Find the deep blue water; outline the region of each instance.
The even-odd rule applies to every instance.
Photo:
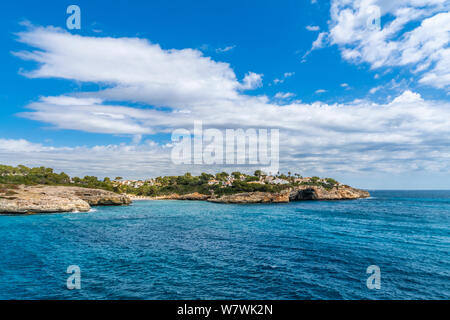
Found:
[[[94,212],[21,216],[0,216],[0,299],[352,299],[450,299],[450,191],[372,191],[372,198],[363,200],[303,202],[272,205],[227,205],[193,201],[139,201],[128,207],[96,207]],[[381,290],[369,290],[366,285],[366,267],[377,264],[381,270]],[[81,290],[66,289],[67,269],[68,265],[78,265],[81,269]]]

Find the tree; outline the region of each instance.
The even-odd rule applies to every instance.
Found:
[[[232,172],[231,176],[232,175],[235,179],[240,179],[242,174],[239,172]]]
[[[69,177],[66,173],[62,172],[61,172],[58,177],[57,181],[55,182],[63,184],[69,184],[70,182],[70,175]]]
[[[201,175],[199,177],[201,181],[201,182],[206,183],[210,180],[214,178],[214,175],[209,174],[205,173],[201,173]]]
[[[72,180],[73,183],[76,184],[80,184],[81,183],[81,179],[78,177],[73,177]]]
[[[337,185],[338,183],[339,182],[334,179],[330,178],[326,178],[326,182],[329,184],[333,185]]]
[[[226,180],[226,178],[230,175],[226,172],[220,172],[222,173],[217,173],[216,175],[216,179],[219,180]]]
[[[257,170],[254,172],[254,176],[259,177],[262,175],[262,171],[261,170]]]
[[[256,176],[248,176],[247,178],[246,176],[245,182],[248,182],[259,181],[259,178]]]
[[[316,176],[312,176],[314,177],[311,177],[311,182],[313,183],[317,183],[320,179],[320,178]]]
[[[117,181],[124,179],[123,178],[119,176],[114,179]]]

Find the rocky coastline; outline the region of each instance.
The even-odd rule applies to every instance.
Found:
[[[152,197],[145,197],[140,200],[192,200],[205,201],[217,203],[234,203],[238,204],[247,203],[286,203],[294,201],[321,200],[350,200],[370,197],[370,193],[364,190],[354,188],[347,186],[339,186],[328,189],[321,186],[308,186],[304,185],[293,188],[289,188],[277,193],[261,192],[246,192],[219,196],[196,193],[181,195],[175,193],[167,195]]]
[[[345,200],[366,198],[371,195],[366,191],[346,186],[338,186],[328,189],[321,186],[299,186],[292,188],[288,188],[279,192],[244,192],[227,195],[207,195],[196,192],[188,194],[172,194],[153,197],[142,197],[131,195],[125,195],[103,190],[79,187],[38,185],[32,186],[19,185],[8,188],[0,188],[0,214],[21,214],[44,213],[73,212],[88,212],[92,206],[116,205],[128,205],[134,200],[189,200],[206,201],[216,203],[250,204],[255,203],[286,203],[294,201],[319,200]]]
[[[34,185],[35,186],[16,185],[7,187],[3,186],[0,190],[0,214],[21,214],[44,213],[73,212],[86,212],[90,210],[91,206],[114,205],[127,205],[131,203],[130,198],[125,195],[99,189],[94,189],[78,187],[62,186]]]

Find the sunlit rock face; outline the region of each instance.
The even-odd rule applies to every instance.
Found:
[[[79,187],[51,186],[45,186],[41,185],[33,186],[25,186],[21,185],[13,187],[3,187],[0,191],[0,213],[13,213],[17,214],[38,213],[73,212],[86,212],[90,210],[91,206],[102,205],[127,205],[132,202],[127,196],[104,190],[83,188]]]
[[[289,201],[315,200],[344,200],[364,198],[370,197],[369,192],[347,186],[340,186],[327,189],[321,186],[300,186],[292,189],[289,196]]]

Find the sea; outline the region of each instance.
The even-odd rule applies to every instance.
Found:
[[[221,204],[196,201],[136,201],[130,206],[96,207],[88,213],[40,214],[32,215],[0,215],[0,299],[296,299],[333,300],[352,299],[450,299],[450,191],[402,191],[372,190],[370,199],[338,201],[308,201],[283,204]]]

